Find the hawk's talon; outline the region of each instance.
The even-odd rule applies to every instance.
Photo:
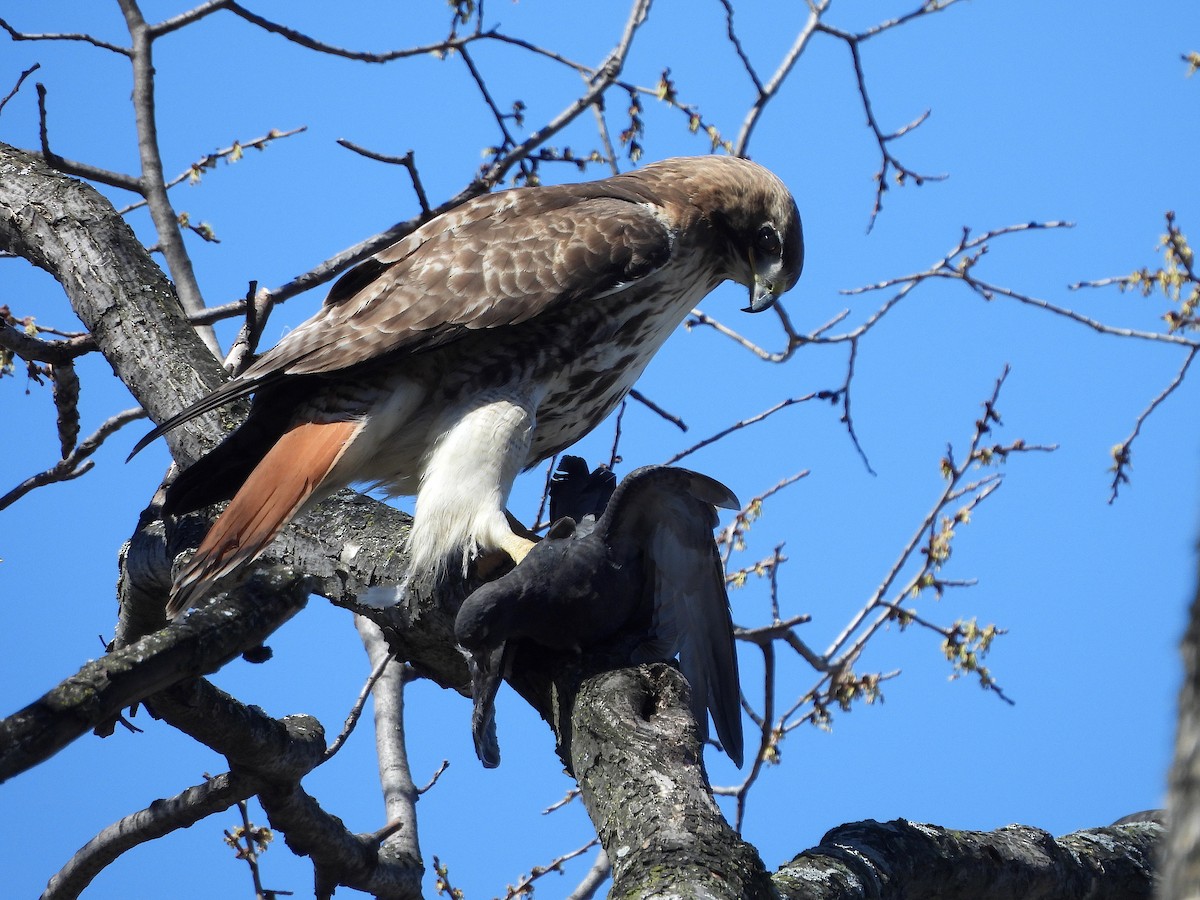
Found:
[[[486,580],[491,580],[503,574],[520,563],[537,542],[512,533],[498,548],[480,555],[476,561],[475,570],[478,576]]]

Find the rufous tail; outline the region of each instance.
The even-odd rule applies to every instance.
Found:
[[[253,470],[209,531],[192,558],[177,576],[166,611],[169,618],[177,616],[208,592],[217,580],[257,557],[319,488],[351,443],[363,425],[361,421],[302,422],[284,433]]]

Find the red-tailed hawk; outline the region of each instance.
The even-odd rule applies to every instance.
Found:
[[[167,613],[175,615],[209,591],[215,581],[254,559],[302,507],[354,482],[364,482],[417,498],[409,546],[410,571],[440,573],[466,565],[476,553],[501,550],[518,561],[532,544],[511,529],[504,509],[516,474],[572,444],[603,420],[623,398],[661,345],[699,300],[728,278],[749,287],[751,313],[768,309],[800,276],[803,258],[801,224],[793,197],[776,175],[745,159],[713,156],[671,159],[591,183],[507,190],[471,200],[425,225],[348,272],[334,285],[321,310],[230,382],[153,430],[137,449],[173,427],[237,398],[255,395],[247,421],[209,454],[181,473],[167,491],[163,513],[176,515],[233,498],[178,577]]]

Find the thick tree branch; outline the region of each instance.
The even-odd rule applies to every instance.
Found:
[[[718,898],[766,898],[774,895],[757,850],[741,840],[725,821],[713,800],[688,704],[688,686],[679,672],[670,665],[655,665],[604,672],[582,682],[571,715],[570,759],[586,806],[614,869],[611,896],[688,896]]]
[[[107,827],[76,852],[65,866],[50,879],[41,900],[72,900],[80,895],[101,871],[130,849],[196,823],[205,817],[218,813],[251,796],[259,789],[262,780],[250,775],[227,773],[209,779],[203,784],[189,788],[172,798],[156,800],[147,808],[127,816]]]
[[[1033,896],[1044,900],[1136,900],[1153,896],[1153,859],[1166,831],[1154,822],[1082,831],[1057,839],[1039,829],[1015,825],[992,832],[960,831],[898,820],[886,823],[868,821],[841,826],[827,834],[820,845],[799,855],[777,872],[773,880],[783,897],[810,900],[936,900],[950,896],[986,900],[1019,900]]]
[[[316,897],[331,898],[336,887],[342,885],[358,889],[389,900],[420,900],[423,869],[420,861],[400,854],[387,844],[379,845],[372,835],[353,834],[347,830],[341,820],[323,810],[315,799],[295,783],[270,788],[259,793],[259,799],[273,827],[282,832],[292,852],[312,858],[316,871]]]
[[[1200,882],[1200,567],[1196,574],[1196,590],[1190,607],[1187,629],[1181,644],[1184,677],[1178,699],[1178,717],[1173,760],[1169,780],[1168,812],[1172,826],[1166,842],[1161,900],[1190,900],[1196,896],[1196,887]]]
[[[280,623],[303,606],[307,595],[293,580],[277,576],[254,578],[240,592],[205,606],[178,623],[85,665],[79,672],[25,708],[0,722],[0,783],[45,760],[79,736],[114,719],[121,710],[189,676],[212,673],[244,651],[260,644]]]
[[[0,249],[19,255],[53,275],[62,285],[74,309],[107,359],[151,417],[158,421],[220,384],[224,375],[217,360],[205,348],[181,311],[172,286],[109,202],[91,187],[59,173],[34,155],[0,143]],[[180,427],[167,438],[174,454],[183,461],[193,460],[216,443],[210,423]],[[231,415],[223,414],[226,429],[236,420]]]
[[[373,621],[356,615],[356,627],[373,668],[383,664],[382,676],[374,685],[374,717],[376,750],[389,835],[384,842],[395,852],[416,859],[422,859],[418,838],[416,807],[419,792],[413,780],[406,747],[404,724],[404,688],[407,680],[403,663],[391,658],[391,651],[381,630]]]

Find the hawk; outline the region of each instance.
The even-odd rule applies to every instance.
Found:
[[[175,616],[209,592],[216,581],[252,561],[302,508],[354,482],[417,498],[409,544],[410,572],[430,572],[436,579],[482,554],[500,551],[519,562],[533,542],[515,533],[504,508],[516,474],[568,447],[602,421],[622,400],[660,346],[701,298],[727,279],[749,287],[749,312],[762,312],[797,281],[804,261],[801,222],[791,193],[773,173],[745,159],[710,156],[671,159],[589,183],[511,189],[473,199],[441,215],[349,271],[335,283],[321,309],[228,383],[158,426],[133,451],[176,426],[238,398],[254,395],[249,416],[224,442],[179,475],[166,492],[163,514],[177,515],[231,499],[189,562],[178,572],[167,613]]]
[[[701,742],[707,741],[710,711],[723,750],[739,768],[744,760],[738,668],[723,569],[713,537],[717,507],[737,509],[740,505],[731,490],[707,476],[681,468],[649,466],[632,471],[619,485],[598,520],[560,518],[517,568],[468,595],[456,616],[455,638],[468,655],[474,705],[472,728],[477,755],[487,768],[500,764],[494,721],[494,698],[511,663],[516,641],[523,638],[537,646],[568,651],[597,647],[627,631],[638,641],[628,661],[633,664],[680,658],[680,667],[691,688],[691,708]]]

